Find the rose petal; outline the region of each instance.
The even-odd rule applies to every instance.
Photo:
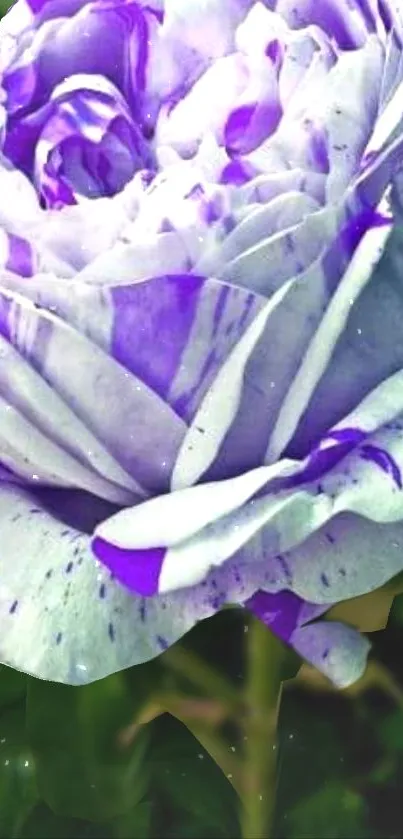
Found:
[[[292,646],[299,654],[323,673],[340,688],[345,688],[357,680],[364,673],[370,643],[361,635],[351,628],[340,623],[319,621],[305,625],[323,613],[327,607],[313,605],[302,600],[289,592],[281,592],[273,595],[259,590],[244,606],[268,626],[270,630]]]
[[[0,311],[2,318],[1,331],[29,363],[38,370],[48,383],[109,452],[121,467],[135,478],[140,485],[156,488],[168,482],[173,462],[184,434],[184,425],[178,416],[150,387],[128,372],[116,361],[75,329],[44,309],[34,308],[30,302],[18,295],[3,290],[4,309]],[[108,411],[99,410],[100,405],[108,405]],[[148,419],[151,415],[153,419],[151,425]]]
[[[264,570],[262,566],[251,573],[235,565],[221,570],[202,586],[164,598],[159,597],[145,601],[125,592],[90,555],[88,536],[57,520],[35,496],[11,484],[0,483],[0,527],[2,535],[2,584],[0,588],[0,616],[1,628],[0,657],[3,662],[38,677],[71,684],[84,684],[155,657],[185,634],[196,622],[213,614],[226,602],[243,604],[264,582]]]

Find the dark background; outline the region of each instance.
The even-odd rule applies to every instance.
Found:
[[[145,839],[149,837],[196,839],[240,836],[237,796],[225,775],[182,723],[166,713],[135,729],[132,722],[147,703],[153,717],[153,699],[163,687],[191,701],[206,702],[206,718],[215,700],[180,672],[182,667],[171,667],[168,652],[154,662],[81,688],[42,682],[3,667],[0,672],[0,837],[77,837]],[[277,807],[274,836],[290,839],[349,839],[403,836],[403,690],[402,632],[403,600],[397,598],[387,630],[373,634],[374,652],[368,676],[348,692],[336,692],[307,670],[302,682],[288,682],[284,691],[279,722]],[[242,685],[245,617],[239,610],[228,610],[195,628],[173,651],[199,657],[227,677],[236,690]],[[235,722],[218,726],[227,743],[229,759],[243,748]]]

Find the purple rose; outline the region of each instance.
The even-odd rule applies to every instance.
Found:
[[[388,256],[374,272],[393,228],[389,194],[403,152],[403,19],[393,0],[196,0],[19,0],[0,23],[0,219],[0,411],[1,659],[38,676],[70,683],[87,682],[153,657],[227,602],[245,606],[339,685],[348,685],[363,672],[369,642],[348,626],[318,619],[334,604],[378,588],[403,569],[403,307],[400,280]]]

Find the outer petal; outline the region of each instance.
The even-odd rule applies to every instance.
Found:
[[[313,664],[339,687],[344,688],[358,679],[364,673],[369,646],[368,640],[351,628],[340,623],[319,621],[315,619],[326,610],[326,607],[315,606],[288,592],[280,592],[276,594],[269,594],[260,590],[245,604],[246,608],[262,621],[283,640],[290,644],[301,656]]]
[[[291,643],[296,652],[322,672],[340,688],[345,688],[357,681],[365,672],[370,644],[368,640],[351,627],[337,622],[325,622],[321,621],[298,629],[292,634]]]
[[[211,567],[220,566],[234,555],[253,562],[256,556],[253,540],[261,530],[263,535],[263,552],[277,589],[283,586],[300,593],[284,554],[297,548],[297,559],[307,537],[319,530],[319,556],[324,527],[331,521],[338,528],[340,514],[350,512],[381,524],[392,524],[403,521],[403,449],[402,418],[403,414],[402,373],[398,373],[370,394],[343,423],[331,431],[302,464],[284,461],[257,471],[258,482],[252,497],[253,473],[218,484],[224,498],[216,507],[216,517],[208,516],[202,522],[198,509],[197,495],[209,489],[201,487],[169,494],[158,501],[147,502],[130,512],[120,513],[98,526],[93,548],[97,556],[133,590],[148,594],[182,588],[201,581]],[[328,571],[343,579],[344,597],[363,593],[383,583],[401,569],[403,554],[398,543],[398,549],[374,565],[372,553],[368,562],[358,564],[354,553],[354,592],[350,588],[353,580],[344,567],[330,562]],[[307,598],[320,603],[334,597],[325,569],[320,596],[311,590]],[[158,513],[158,526],[154,525],[154,506],[157,502],[160,506]],[[238,485],[243,487],[244,501],[234,495]],[[172,516],[176,518],[174,536],[169,529]],[[190,511],[182,515],[186,498]],[[318,551],[311,548],[311,554],[317,561]],[[302,562],[299,569],[304,581],[304,566]],[[321,568],[329,555],[329,550],[321,562]],[[194,492],[195,510],[190,504]],[[283,573],[275,573],[279,564]]]
[[[346,0],[322,0],[321,4],[316,3],[315,0],[300,0],[297,6],[292,0],[269,0],[269,6],[274,5],[278,13],[285,17],[291,27],[300,28],[314,22],[326,31],[330,37],[334,38],[343,49],[352,49],[360,47],[365,41],[367,35],[374,25],[374,21],[370,5],[366,1],[353,5]]]
[[[153,389],[128,372],[113,358],[84,335],[51,313],[35,307],[23,297],[4,291],[0,296],[0,330],[31,367],[39,371],[41,376],[71,411],[108,451],[119,466],[134,477],[138,485],[156,489],[168,481],[173,463],[184,434],[184,423]],[[109,407],[107,413],[100,409],[100,405]],[[37,397],[33,390],[31,398]]]
[[[73,684],[83,684],[155,657],[186,633],[196,622],[211,615],[225,603],[238,603],[255,612],[264,593],[252,596],[258,587],[264,585],[262,564],[256,572],[235,565],[221,570],[200,586],[165,598],[159,597],[145,601],[125,592],[92,557],[87,536],[56,520],[37,499],[22,489],[3,482],[0,486],[0,524],[2,535],[2,582],[0,589],[1,661],[38,677]],[[331,624],[302,625],[323,612],[323,607],[315,607],[290,599],[290,595],[276,595],[270,599],[270,614],[273,619],[280,608],[282,621],[289,622],[288,642],[338,684],[344,687],[359,674],[368,645],[357,633]],[[269,606],[266,601],[265,615],[259,609],[259,617],[268,620]],[[280,627],[271,621],[272,628],[283,637]],[[338,627],[338,637],[334,638],[334,631]],[[327,643],[327,656],[322,646]]]

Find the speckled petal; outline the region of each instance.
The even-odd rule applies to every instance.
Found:
[[[278,462],[275,474],[269,466],[262,469],[261,490],[231,511],[230,501],[223,516],[218,510],[215,520],[195,526],[190,534],[177,532],[173,541],[163,532],[158,537],[153,524],[152,507],[155,501],[140,505],[133,513],[139,525],[126,531],[125,520],[130,513],[119,513],[97,527],[94,545],[95,554],[122,578],[125,566],[136,568],[129,581],[135,592],[142,585],[143,567],[154,560],[154,549],[160,550],[153,591],[141,589],[143,593],[166,592],[199,583],[212,567],[220,566],[232,556],[248,554],[248,544],[262,529],[264,541],[264,553],[267,558],[298,550],[308,537],[334,521],[337,528],[339,514],[352,513],[380,524],[394,524],[403,520],[403,492],[402,373],[398,373],[381,385],[362,402],[353,413],[327,435],[302,463]],[[351,597],[372,589],[374,579],[379,586],[399,571],[403,556],[400,551],[391,555],[387,561],[373,566],[372,559],[355,566],[355,591],[347,590],[344,597]],[[181,491],[162,497],[159,502],[167,522],[173,514],[181,521]],[[333,595],[332,586],[328,586],[327,597],[303,593],[303,597],[316,602],[332,601]],[[239,479],[232,479],[221,486],[229,499]],[[299,593],[291,574],[286,587]],[[188,504],[192,493],[199,493],[198,487],[185,493]]]
[[[255,573],[236,565],[220,571],[201,586],[163,598],[159,597],[146,601],[126,592],[92,556],[88,536],[55,518],[48,509],[53,498],[48,496],[47,511],[42,501],[17,486],[1,481],[0,486],[0,525],[2,536],[2,583],[0,587],[0,657],[3,662],[38,677],[77,685],[87,683],[155,657],[189,631],[196,622],[212,615],[225,603],[244,603],[262,583],[263,571],[261,565]],[[82,509],[82,500],[78,499],[78,509]],[[100,514],[95,504],[95,516]]]
[[[329,621],[329,622],[320,621],[300,628],[292,634],[291,643],[296,652],[312,664],[332,681],[338,688],[346,688],[358,680],[365,672],[370,643],[365,637],[351,627],[338,622]]]
[[[269,629],[290,645],[307,661],[312,664],[340,688],[345,688],[360,678],[365,669],[370,643],[355,630],[342,624],[333,621],[325,622],[316,619],[329,607],[317,606],[304,601],[290,592],[280,592],[272,595],[260,590],[245,603],[245,607],[269,627]]]

